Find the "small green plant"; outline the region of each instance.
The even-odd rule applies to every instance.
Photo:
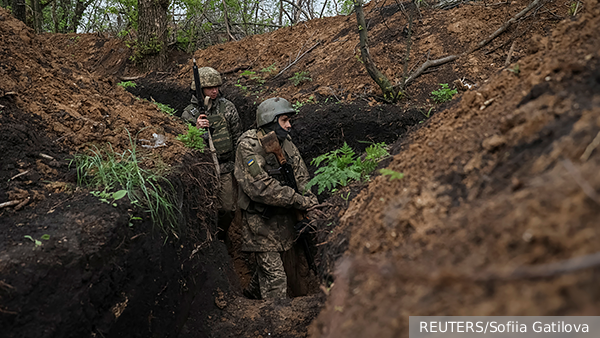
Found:
[[[275,72],[276,68],[276,63],[273,63],[273,64],[269,66],[262,69],[261,68],[261,72],[265,73],[270,74],[274,72]]]
[[[508,68],[508,70],[518,76],[520,73],[520,69],[519,64],[516,64],[512,67],[514,68]]]
[[[317,102],[312,94],[307,100],[303,101],[298,100],[292,105],[294,109],[298,111],[300,108],[306,104],[316,104]]]
[[[457,89],[450,89],[448,84],[439,84],[442,88],[436,91],[431,92],[433,100],[438,103],[443,103],[452,100],[453,95],[457,93]]]
[[[371,144],[365,151],[366,155],[362,158],[358,157],[352,148],[345,143],[342,147],[338,149],[319,156],[311,161],[311,164],[318,167],[323,163],[324,165],[317,169],[314,176],[305,187],[306,190],[317,184],[319,194],[326,190],[333,191],[339,186],[345,186],[351,181],[358,181],[368,179],[370,173],[374,170],[381,159],[390,155],[386,149],[386,143],[381,143]]]
[[[297,86],[302,83],[308,81],[312,81],[312,79],[308,71],[303,71],[299,72],[296,72],[292,77],[288,78],[293,82],[294,86]]]
[[[434,108],[432,107],[427,111],[429,112],[425,113],[421,110],[419,108],[419,111],[421,114],[427,118],[429,118],[431,115],[431,113]]]
[[[121,199],[127,195],[127,190],[121,190],[114,192],[108,192],[105,190],[103,191],[90,191],[90,194],[100,199],[100,201],[105,203],[110,204],[114,207],[118,207],[116,201]],[[113,199],[110,202],[109,199]]]
[[[130,215],[128,226],[131,227],[135,226],[134,225],[134,221],[138,221],[143,219],[141,217],[137,217],[132,215]]]
[[[391,181],[395,179],[400,179],[404,178],[404,174],[399,172],[394,171],[389,169],[383,168],[384,169],[380,169],[379,171],[382,176],[390,176],[389,179]]]
[[[197,128],[188,123],[188,134],[180,134],[176,137],[179,141],[183,142],[186,147],[199,150],[203,152],[206,146],[203,136],[206,132],[206,130]]]
[[[248,87],[241,84],[240,81],[242,80],[238,79],[237,83],[234,85],[239,88],[246,94],[248,93]]]
[[[137,86],[135,82],[129,81],[122,81],[124,82],[119,82],[117,85],[122,87],[126,89],[129,88],[135,88]]]
[[[579,6],[579,1],[577,1],[570,4],[568,12],[569,16],[575,16],[577,13]]]
[[[242,75],[240,76],[247,77],[259,85],[259,86],[264,84],[267,81],[260,76],[259,76],[253,71],[246,70],[240,74]]]
[[[42,244],[43,244],[41,240],[34,239],[33,237],[29,235],[25,235],[24,238],[26,238],[30,240],[35,243],[35,248],[42,246]],[[45,234],[41,236],[42,241],[43,240],[49,240],[51,235]]]
[[[174,115],[176,111],[175,109],[170,107],[169,105],[160,103],[158,102],[154,102],[157,107],[163,112],[167,114],[172,116]]]

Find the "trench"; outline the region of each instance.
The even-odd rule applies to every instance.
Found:
[[[336,149],[347,143],[360,154],[370,143],[386,142],[390,146],[408,132],[424,121],[424,116],[418,111],[400,111],[397,107],[386,105],[371,107],[363,102],[342,104],[338,103],[304,105],[293,120],[292,136],[312,174],[317,168],[311,165],[312,159],[322,154]],[[249,302],[241,297],[241,291],[249,282],[255,267],[252,254],[240,251],[241,237],[240,233],[241,215],[239,210],[231,225],[226,240],[221,235],[221,240],[214,243],[222,257],[217,256],[216,260],[228,263],[218,269],[233,271],[235,277],[225,281],[210,281],[210,273],[205,286],[197,287],[203,296],[196,299],[193,291],[188,294],[191,299],[184,299],[180,311],[187,314],[187,319],[178,322],[180,337],[197,337],[191,332],[198,332],[205,328],[210,336],[229,336],[237,332],[226,325],[205,324],[202,319],[212,316],[199,309],[207,306],[203,302],[215,303],[205,289],[219,290],[216,298],[223,302]],[[331,265],[329,261],[326,268],[324,257],[341,255],[345,247],[335,247],[331,253],[317,250],[312,241],[311,253],[317,257],[317,264],[322,263],[317,275],[308,268],[303,249],[298,245],[284,255],[284,263],[288,277],[288,293],[294,300],[303,299],[302,304],[298,305],[295,310],[306,311],[307,315],[297,319],[286,336],[293,337],[305,335],[308,325],[319,312],[324,300],[320,285],[330,282]],[[189,102],[191,93],[188,89],[163,81],[155,81],[151,78],[139,80],[140,85],[135,89],[131,89],[132,94],[145,98],[151,98],[176,108],[178,117]],[[260,332],[271,326],[280,309],[280,304],[267,303],[264,308],[253,307],[251,303],[245,309],[252,312],[262,313],[265,322],[253,323],[245,321],[243,311],[232,311],[226,320],[237,321],[236,325]],[[245,131],[254,127],[255,113],[258,103],[240,93],[235,87],[225,85],[221,93],[236,105]],[[238,298],[224,300],[228,292]],[[322,202],[331,195],[324,194],[318,198]],[[299,335],[291,333],[298,330],[303,333]],[[216,333],[215,328],[219,328],[220,333]],[[235,313],[242,317],[235,318]],[[359,192],[355,190],[353,197]],[[180,103],[185,98],[185,104]],[[290,304],[284,305],[291,308]]]
[[[23,243],[23,234],[38,238],[47,232],[51,239],[38,249],[27,246],[1,247],[0,272],[0,322],[5,337],[212,337],[257,336],[304,337],[311,322],[318,314],[326,298],[319,288],[332,266],[324,264],[323,256],[338,256],[344,249],[342,245],[333,251],[312,248],[319,266],[319,277],[309,270],[300,247],[296,247],[285,262],[289,271],[295,271],[289,282],[291,299],[280,301],[257,301],[244,298],[240,292],[250,278],[254,268],[252,255],[239,250],[241,239],[238,233],[241,215],[237,214],[230,228],[228,243],[214,237],[214,181],[194,179],[207,176],[201,163],[210,162],[207,158],[189,155],[181,159],[171,180],[182,201],[182,218],[179,238],[166,236],[148,221],[131,225],[131,205],[121,203],[116,207],[100,202],[89,194],[70,194],[64,192],[48,195],[34,208],[3,216],[6,242]],[[316,169],[309,164],[312,158],[339,147],[345,142],[361,152],[367,146],[363,141],[392,143],[424,119],[415,111],[401,112],[394,106],[369,106],[361,103],[304,105],[294,119],[292,135],[312,173]],[[17,110],[15,102],[4,99],[5,113],[1,117],[5,138],[1,150],[8,162],[1,167],[0,176],[10,178],[12,162],[36,164],[40,150],[56,159],[57,179],[75,184],[76,174],[68,165],[70,153],[44,135],[44,124],[38,117]],[[145,81],[136,96],[150,98],[173,107],[186,107],[190,91],[166,81]],[[240,113],[244,129],[251,128],[255,118],[256,103],[227,85],[222,93],[235,104]],[[31,175],[9,183],[27,186]],[[36,130],[41,132],[33,133],[20,131]],[[320,201],[330,196],[322,195]]]

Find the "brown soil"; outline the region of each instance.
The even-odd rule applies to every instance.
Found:
[[[245,129],[253,125],[256,107],[263,99],[277,95],[304,104],[294,121],[293,136],[306,161],[346,143],[363,151],[366,141],[390,143],[394,157],[380,165],[405,174],[401,181],[380,177],[321,196],[326,217],[315,221],[315,252],[320,275],[307,274],[299,283],[307,295],[283,301],[252,301],[241,297],[241,288],[250,279],[252,256],[239,252],[238,219],[231,227],[229,248],[214,236],[214,186],[209,155],[187,150],[175,137],[186,129],[181,120],[161,113],[149,100],[168,104],[180,113],[190,99],[191,57],[173,50],[168,68],[142,74],[128,61],[129,51],[121,41],[96,35],[37,35],[0,8],[0,203],[13,200],[25,203],[0,208],[0,322],[6,337],[167,337],[263,337],[272,336],[407,337],[408,315],[598,315],[597,268],[541,278],[515,277],[514,269],[561,261],[598,251],[600,149],[590,146],[600,130],[600,17],[598,1],[590,0],[573,19],[564,3],[548,2],[480,50],[426,72],[409,85],[406,98],[394,106],[381,102],[381,93],[360,63],[354,16],[326,18],[194,52],[201,66],[212,66],[224,73],[223,94],[237,104]],[[123,199],[114,208],[76,186],[76,171],[68,165],[71,158],[94,144],[121,152],[131,147],[130,135],[146,159],[145,168],[168,164],[170,179],[182,201],[179,239],[153,227],[149,218]],[[427,60],[458,54],[485,38],[529,3],[520,0],[502,4],[465,4],[444,12],[421,7],[420,16],[410,2],[403,4],[415,19],[409,70]],[[409,21],[396,2],[372,1],[366,9],[371,53],[377,66],[394,82],[402,79],[407,37],[402,31]],[[430,93],[442,83],[451,84],[459,78],[474,86],[443,105],[433,103]],[[151,139],[153,133],[166,135],[166,147],[142,149],[140,139]],[[295,86],[289,78],[299,71],[308,71],[312,80]],[[128,92],[116,83],[131,78],[138,86]],[[267,80],[261,85],[243,71],[253,71]],[[38,247],[24,235],[38,240],[47,233],[51,238]],[[513,44],[512,64],[503,65]],[[270,74],[260,71],[274,64],[277,70]],[[129,225],[131,216],[144,218]],[[294,59],[316,45],[295,63]]]

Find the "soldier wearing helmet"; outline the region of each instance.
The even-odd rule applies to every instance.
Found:
[[[290,117],[297,113],[287,100],[277,97],[266,100],[259,105],[256,116],[257,128],[244,133],[238,141],[234,174],[239,186],[239,196],[238,205],[242,211],[242,251],[254,252],[257,263],[257,269],[248,287],[243,291],[246,297],[256,299],[287,298],[287,279],[280,254],[292,248],[295,238],[294,226],[297,222],[295,209],[306,210],[318,203],[316,196],[309,191],[302,195],[283,183],[283,178],[276,174],[269,174],[270,170],[279,168],[279,164],[274,154],[265,152],[260,141],[263,136],[272,131],[276,134],[288,163],[291,164],[299,191],[303,191],[309,180],[308,170],[297,148],[288,134],[291,129]]]
[[[235,155],[235,145],[242,132],[240,117],[233,103],[220,95],[219,87],[223,84],[220,73],[211,67],[203,67],[198,69],[206,110],[202,113],[199,108],[198,99],[195,95],[196,91],[195,83],[192,79],[191,91],[195,94],[192,94],[191,104],[187,106],[182,114],[182,118],[200,128],[210,128],[214,146],[217,153],[220,168],[219,213],[218,217],[219,237],[223,239],[227,239],[227,231],[236,211],[236,191],[233,174]]]

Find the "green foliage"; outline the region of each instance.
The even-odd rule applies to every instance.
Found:
[[[176,112],[176,110],[175,109],[170,107],[169,105],[160,103],[158,102],[154,102],[157,107],[163,112],[169,115],[173,116]]]
[[[352,13],[354,10],[354,1],[352,0],[344,0],[341,5],[341,9],[340,14],[344,15],[348,15]]]
[[[519,64],[516,64],[512,67],[514,68],[508,68],[509,71],[518,76],[520,73],[520,68]]]
[[[103,191],[90,191],[90,193],[94,196],[99,198],[101,202],[105,203],[110,204],[115,207],[117,207],[117,205],[116,201],[120,199],[121,199],[127,195],[127,190],[121,190],[114,192],[107,192],[106,189]],[[110,202],[109,199],[113,199]]]
[[[274,73],[276,70],[276,63],[273,63],[273,64],[265,68],[261,69],[261,72],[269,74]]]
[[[303,71],[299,72],[295,72],[293,76],[288,79],[291,80],[293,82],[294,86],[297,86],[302,83],[308,81],[312,81],[312,79],[308,71]]]
[[[242,75],[240,76],[246,77],[255,82],[259,85],[262,85],[267,81],[260,76],[259,76],[253,71],[246,70],[240,74]]]
[[[206,130],[197,128],[188,123],[188,134],[180,134],[176,137],[179,141],[183,142],[186,147],[199,150],[203,152],[206,146],[203,136],[206,132]]]
[[[424,116],[426,117],[424,118],[429,118],[431,115],[431,113],[434,108],[432,107],[427,111],[429,112],[425,113],[420,109],[417,110]]]
[[[384,157],[389,156],[388,152],[385,148],[387,144],[381,143],[371,144],[365,151],[366,155],[362,158],[356,156],[354,150],[345,143],[342,147],[338,149],[319,156],[311,161],[311,164],[317,166],[324,165],[317,169],[314,176],[305,187],[306,191],[313,186],[318,185],[318,195],[326,190],[333,191],[339,186],[345,186],[351,181],[358,181],[368,179],[369,175],[377,166],[379,161]]]
[[[133,205],[141,208],[150,215],[154,224],[158,226],[167,235],[172,234],[177,235],[179,225],[180,211],[177,207],[177,195],[173,186],[165,177],[167,167],[154,159],[153,162],[159,164],[151,169],[144,169],[140,165],[147,159],[136,151],[136,142],[130,137],[130,148],[121,153],[116,153],[110,144],[103,150],[95,147],[82,154],[76,154],[69,165],[76,165],[78,181],[78,185],[90,187],[102,192],[95,192],[99,197],[104,199],[113,198],[112,204],[117,199],[123,198],[126,194]],[[109,193],[119,187],[120,191]]]
[[[35,248],[42,246],[42,244],[43,244],[41,240],[34,239],[33,237],[29,235],[25,235],[24,238],[26,238],[30,240],[35,243]],[[49,240],[51,235],[45,234],[41,236],[41,239],[45,240]]]
[[[389,179],[391,181],[395,179],[400,179],[404,178],[404,174],[399,172],[394,171],[389,169],[383,168],[384,169],[380,169],[379,171],[382,176],[390,176]]]
[[[568,12],[569,16],[575,16],[578,10],[579,5],[579,1],[575,1],[577,2],[573,2],[570,4]]]
[[[130,81],[126,81],[122,82],[119,82],[117,85],[122,87],[126,89],[129,88],[134,88],[138,85],[134,82]]]
[[[306,104],[316,104],[317,102],[312,94],[307,100],[303,101],[298,100],[292,105],[294,109],[298,111],[300,108]]]
[[[453,95],[457,93],[457,89],[450,89],[448,85],[449,84],[439,84],[442,88],[438,90],[434,91],[431,92],[433,100],[438,103],[441,103],[446,102],[452,100]]]
[[[141,63],[145,57],[153,55],[159,54],[164,47],[164,43],[156,36],[152,36],[147,43],[144,43],[138,40],[137,40],[135,44],[133,53],[130,57],[131,61],[137,64]]]
[[[248,87],[241,84],[241,80],[239,78],[237,82],[235,85],[237,87],[241,89],[244,93],[245,94],[249,93],[248,92]]]

